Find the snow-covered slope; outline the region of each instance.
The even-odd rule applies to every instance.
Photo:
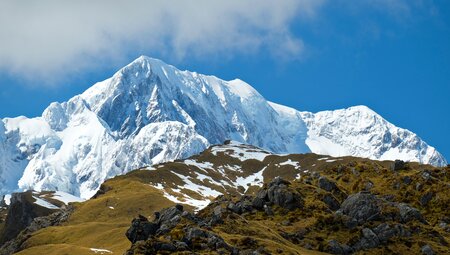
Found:
[[[314,114],[303,112],[266,101],[259,93],[246,83],[240,80],[225,81],[215,77],[179,70],[158,60],[146,57],[140,57],[119,71],[112,77],[96,84],[82,94],[76,96],[64,103],[52,103],[39,118],[29,119],[23,117],[0,120],[0,195],[19,189],[60,190],[85,198],[91,197],[105,179],[140,167],[187,157],[198,153],[212,144],[217,144],[229,139],[257,146],[276,153],[291,153],[312,152],[336,155],[349,155],[367,157],[375,159],[402,159],[437,165],[447,164],[445,159],[433,148],[409,131],[395,127],[365,107],[353,107],[348,109]]]
[[[408,130],[399,128],[390,123],[366,106],[356,106],[345,109],[332,111],[324,111],[315,114],[304,112],[302,116],[308,127],[308,136],[306,143],[311,150],[316,153],[334,156],[340,156],[353,155],[373,159],[386,160],[401,159],[407,161],[414,161],[441,166],[446,165],[446,161],[440,153],[434,148],[428,145],[415,134]]]

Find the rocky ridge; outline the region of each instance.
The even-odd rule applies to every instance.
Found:
[[[184,211],[180,204],[155,213],[154,221],[150,221],[144,216],[134,219],[126,234],[132,245],[126,254],[293,254],[306,254],[305,249],[335,254],[402,254],[406,252],[417,254],[445,254],[450,252],[449,242],[450,230],[447,226],[449,219],[445,212],[448,207],[448,198],[441,190],[434,194],[433,208],[425,205],[421,197],[412,203],[405,203],[405,199],[381,192],[369,185],[354,193],[338,183],[335,178],[331,179],[329,170],[323,174],[315,173],[302,180],[297,180],[292,183],[277,177],[257,191],[255,195],[231,196],[220,196],[196,214]],[[425,178],[425,185],[432,189],[443,188],[449,192],[447,169],[436,170],[427,174],[436,177],[444,177],[446,181],[437,186]],[[373,165],[361,164],[331,168],[334,173],[338,172],[342,174],[357,169],[355,173],[373,171]],[[414,172],[406,167],[394,171]],[[378,169],[379,173],[394,170]],[[272,230],[275,237],[269,237]],[[420,204],[420,209],[413,206]],[[402,192],[405,187],[399,188]],[[292,244],[286,246],[285,242]]]
[[[448,252],[449,230],[448,206],[450,202],[447,195],[449,191],[448,167],[436,167],[401,161],[377,161],[352,157],[334,157],[312,154],[277,155],[256,147],[229,141],[227,144],[211,147],[200,154],[187,159],[155,165],[151,167],[130,172],[106,181],[94,197],[86,202],[73,204],[73,211],[63,224],[28,234],[19,247],[20,255],[48,253],[60,254],[68,251],[79,254],[92,254],[93,250],[104,250],[121,254],[127,249],[136,254],[177,252],[181,254],[211,254],[214,247],[224,252],[285,254],[356,253],[375,254],[384,253],[395,254],[431,252],[439,254]],[[139,215],[132,227],[125,236],[131,219]]]

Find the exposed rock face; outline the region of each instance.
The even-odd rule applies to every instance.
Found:
[[[149,222],[145,217],[141,216],[133,220],[131,226],[126,233],[127,238],[133,243],[131,249],[125,254],[135,254],[135,251],[141,251],[146,254],[169,253],[177,251],[202,250],[219,251],[231,253],[235,250],[229,245],[219,236],[203,228],[206,225],[211,226],[210,222],[213,217],[218,217],[223,213],[216,209],[211,217],[203,218],[199,218],[188,212],[183,211],[183,208],[180,204],[175,206],[164,209],[160,212],[155,213],[155,218],[153,222]],[[164,236],[173,230],[183,220],[191,222],[181,230],[181,238],[167,242],[162,241],[156,237]]]
[[[150,235],[154,235],[158,229],[158,224],[151,222],[149,222],[147,218],[141,215],[138,216],[140,217],[133,219],[133,220],[130,228],[127,230],[126,235],[129,240],[133,243],[138,242],[136,241],[147,240]]]
[[[293,191],[288,188],[290,183],[278,177],[268,184],[268,189],[263,189],[258,192],[256,200],[253,201],[253,204],[258,208],[262,208],[261,204],[262,205],[265,203],[276,205],[291,210],[299,208],[302,206],[302,200],[299,194]]]
[[[20,193],[13,193],[11,199],[5,224],[3,231],[0,237],[0,245],[14,238],[23,230],[31,224],[35,218],[39,217],[46,216],[56,211],[55,209],[50,209],[39,205],[35,203],[35,200],[32,196],[32,191]]]
[[[23,249],[22,245],[31,235],[33,233],[41,229],[52,226],[56,226],[61,224],[67,221],[73,211],[73,207],[70,205],[65,208],[52,213],[50,215],[39,217],[33,219],[29,226],[24,229],[14,238],[4,243],[0,248],[0,255],[9,255],[20,251]]]

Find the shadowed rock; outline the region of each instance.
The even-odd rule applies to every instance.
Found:
[[[379,201],[376,196],[370,193],[366,192],[361,192],[354,194],[350,195],[341,205],[341,209],[339,211],[357,221],[358,224],[362,224],[368,221],[375,220],[379,217],[380,213],[380,209],[378,205]]]

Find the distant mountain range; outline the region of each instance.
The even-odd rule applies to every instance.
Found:
[[[43,112],[42,117],[32,118],[21,117],[1,119],[0,124],[0,194],[6,194],[20,189],[51,190],[64,191],[83,198],[91,198],[106,179],[142,167],[188,157],[198,153],[214,144],[221,144],[228,139],[256,146],[275,153],[301,153],[310,152],[334,156],[356,156],[382,160],[400,159],[439,166],[448,164],[442,155],[410,131],[396,127],[365,106],[358,106],[340,110],[314,113],[299,111],[267,101],[248,84],[240,80],[225,81],[216,77],[180,70],[159,60],[143,56],[121,69],[109,79],[95,84],[83,93],[63,103],[53,103]]]

